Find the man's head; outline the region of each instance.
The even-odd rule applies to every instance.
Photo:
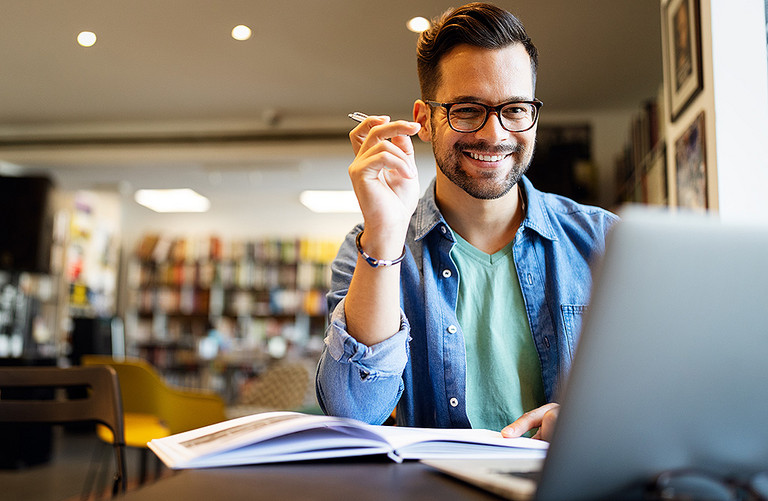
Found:
[[[484,3],[471,3],[461,7],[447,11],[432,27],[421,34],[417,46],[417,66],[422,98],[425,100],[434,99],[436,90],[441,80],[439,64],[443,57],[455,47],[464,44],[487,49],[500,49],[516,43],[522,44],[530,58],[534,90],[538,60],[538,52],[520,21],[512,14],[495,6]]]
[[[421,139],[431,143],[438,168],[438,192],[454,186],[476,199],[499,199],[508,194],[515,186],[530,164],[534,151],[539,102],[535,101],[534,90],[537,52],[519,21],[512,14],[487,4],[470,4],[445,14],[433,28],[423,34],[420,40],[418,62],[423,99],[414,102],[414,120],[423,126],[418,134]]]

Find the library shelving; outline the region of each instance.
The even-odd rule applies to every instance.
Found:
[[[126,316],[126,340],[129,353],[145,358],[161,370],[170,381],[185,386],[206,387],[231,394],[234,378],[242,379],[258,373],[270,360],[290,356],[314,356],[320,348],[326,324],[326,295],[330,279],[330,264],[339,246],[339,241],[309,238],[266,238],[227,241],[215,236],[199,238],[179,237],[171,238],[157,234],[145,234],[130,260],[128,272],[129,306]]]
[[[629,138],[622,154],[615,161],[616,183],[616,205],[627,203],[638,203],[652,205],[668,205],[669,201],[668,192],[665,138],[664,134],[663,109],[661,96],[644,102],[630,125]]]

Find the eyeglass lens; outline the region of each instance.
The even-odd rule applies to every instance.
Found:
[[[475,103],[458,103],[451,106],[448,117],[451,126],[460,131],[472,131],[477,130],[482,126],[491,110],[491,109]],[[509,103],[500,110],[498,117],[501,123],[502,127],[511,132],[525,131],[534,125],[537,110],[534,105],[527,103]]]

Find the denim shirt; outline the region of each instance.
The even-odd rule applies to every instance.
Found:
[[[403,426],[471,428],[465,407],[466,370],[464,337],[455,312],[458,290],[458,272],[449,254],[456,240],[435,203],[435,185],[434,180],[418,204],[406,237],[406,256],[401,265],[401,329],[391,337],[370,347],[358,342],[347,333],[343,302],[358,258],[354,238],[363,229],[360,224],[348,234],[332,266],[332,283],[328,298],[330,319],[316,377],[316,391],[321,408],[328,414],[349,417],[375,424],[383,423],[397,405],[397,424]],[[536,190],[525,176],[519,183],[526,201],[526,216],[514,240],[513,253],[530,326],[541,364],[546,401],[555,399],[559,383],[567,376],[591,289],[591,261],[604,252],[606,234],[618,217],[600,208],[582,205],[563,197]]]

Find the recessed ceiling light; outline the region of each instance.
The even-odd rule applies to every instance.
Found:
[[[251,37],[252,33],[251,29],[247,26],[243,25],[236,25],[232,30],[231,35],[235,40],[242,41],[248,40]]]
[[[321,213],[361,213],[358,202],[353,191],[322,190],[307,190],[300,193],[300,202],[305,206],[314,212]]]
[[[138,191],[133,195],[136,202],[156,212],[166,213],[177,212],[204,212],[208,211],[210,207],[210,203],[209,199],[190,189],[143,189]]]
[[[94,32],[87,31],[83,31],[78,34],[77,39],[78,44],[84,47],[89,47],[93,46],[96,42],[97,38]]]
[[[416,33],[420,33],[430,28],[431,24],[429,20],[423,17],[418,16],[411,19],[406,23],[407,28],[411,31]]]

